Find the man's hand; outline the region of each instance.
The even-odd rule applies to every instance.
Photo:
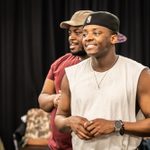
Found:
[[[97,118],[99,119],[93,119],[95,120],[88,121],[84,123],[84,127],[90,134],[91,135],[94,137],[100,136],[103,135],[109,134],[113,132],[114,132],[115,128],[114,130],[114,121],[111,121],[103,119]]]
[[[89,121],[85,118],[78,116],[70,116],[69,118],[69,122],[71,130],[81,139],[88,140],[92,138],[92,137],[91,133],[87,130],[86,129],[84,126],[85,122],[87,122]]]
[[[59,91],[59,94],[55,94],[55,97],[53,101],[55,109],[56,108],[58,107],[58,105],[61,95],[61,91]]]

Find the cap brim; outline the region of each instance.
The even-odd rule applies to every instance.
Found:
[[[71,26],[81,26],[81,24],[73,21],[64,21],[60,23],[60,28],[67,29]]]
[[[117,43],[122,43],[127,41],[127,37],[124,35],[120,33],[117,33],[118,39]]]

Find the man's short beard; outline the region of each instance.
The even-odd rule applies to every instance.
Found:
[[[85,51],[86,50],[80,50],[76,52],[72,52],[71,51],[72,55],[76,56],[83,57],[87,55]]]

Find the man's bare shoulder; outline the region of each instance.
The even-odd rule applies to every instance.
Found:
[[[147,67],[143,69],[140,76],[140,80],[144,81],[147,80],[149,81],[150,79],[150,68]]]
[[[147,92],[147,89],[150,93],[150,70],[147,66],[147,68],[144,68],[141,73],[140,76],[138,84],[138,89],[141,91],[145,91],[146,90]]]

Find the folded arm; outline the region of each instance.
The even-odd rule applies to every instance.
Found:
[[[38,98],[38,100],[40,108],[47,112],[51,112],[54,107],[57,107],[60,95],[61,94],[56,94],[55,89],[54,81],[49,79],[45,79],[45,81],[41,92]]]

